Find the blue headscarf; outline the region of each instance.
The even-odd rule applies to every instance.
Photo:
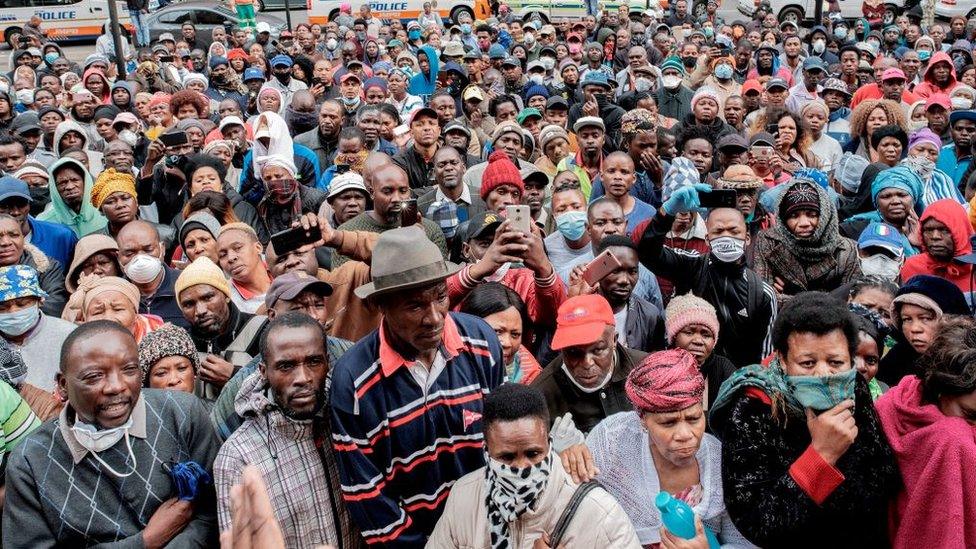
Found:
[[[895,188],[903,190],[911,196],[915,205],[919,202],[922,196],[923,182],[917,174],[908,168],[903,166],[898,166],[880,172],[873,181],[871,187],[871,191],[872,203],[876,209],[878,207],[877,198],[881,191],[888,188]]]

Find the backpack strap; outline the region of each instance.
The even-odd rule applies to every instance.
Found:
[[[257,315],[250,318],[224,352],[224,359],[233,364],[236,368],[244,365],[253,358],[247,352],[248,348],[261,331],[267,321],[267,317],[263,315]]]
[[[594,480],[579,485],[560,516],[550,536],[550,547],[558,547],[579,507],[586,496],[594,489],[603,487],[599,482]]]

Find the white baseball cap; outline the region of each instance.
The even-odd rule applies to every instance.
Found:
[[[329,200],[350,189],[362,191],[367,197],[371,195],[365,186],[363,177],[359,174],[349,170],[348,172],[336,175],[329,185],[329,192],[327,198]]]
[[[241,118],[236,116],[228,116],[222,119],[219,125],[219,129],[222,133],[225,127],[232,125],[238,125],[243,126],[245,125]]]

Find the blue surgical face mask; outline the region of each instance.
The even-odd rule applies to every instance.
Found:
[[[421,34],[419,30],[410,30],[408,33],[408,39],[412,41],[420,39]]]
[[[816,412],[820,412],[831,409],[845,400],[853,400],[855,396],[855,388],[857,371],[854,367],[850,370],[826,376],[786,376],[793,387],[793,395],[804,408],[809,408]]]
[[[20,310],[8,313],[0,313],[0,332],[6,335],[16,337],[24,334],[36,324],[39,317],[39,306],[35,304]]]
[[[471,25],[467,23],[463,23],[465,24],[461,24],[461,30],[463,34],[470,34],[471,32]]]
[[[836,27],[833,34],[836,38],[842,40],[847,38],[848,31],[845,27]]]
[[[932,52],[927,50],[920,50],[916,53],[918,53],[919,59],[923,62],[929,60],[932,54]]]
[[[50,52],[46,54],[45,54],[44,58],[48,64],[53,64],[54,61],[58,59],[59,55],[55,52]]]
[[[555,219],[557,229],[568,241],[579,241],[583,236],[587,217],[585,211],[570,211],[557,215]]]
[[[726,63],[716,66],[714,73],[716,78],[720,80],[728,80],[732,78],[733,74],[733,69],[731,65]]]

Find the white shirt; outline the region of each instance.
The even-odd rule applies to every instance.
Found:
[[[418,360],[408,366],[409,371],[422,390],[425,397],[426,398],[432,385],[436,380],[447,365],[447,359],[441,350],[438,350],[432,364],[429,368],[422,362]]]
[[[819,139],[811,144],[809,150],[814,153],[821,163],[821,170],[829,174],[837,164],[843,155],[843,151],[838,141],[824,132]]]
[[[471,206],[472,205],[470,188],[462,183],[460,183],[462,190],[460,197],[456,200],[451,199],[444,194],[440,186],[436,186],[435,199],[436,202],[446,202],[448,201],[456,203],[454,204],[460,203]]]
[[[626,323],[628,315],[628,307],[624,306],[618,313],[614,313],[615,323],[615,330],[618,342],[626,346]]]

